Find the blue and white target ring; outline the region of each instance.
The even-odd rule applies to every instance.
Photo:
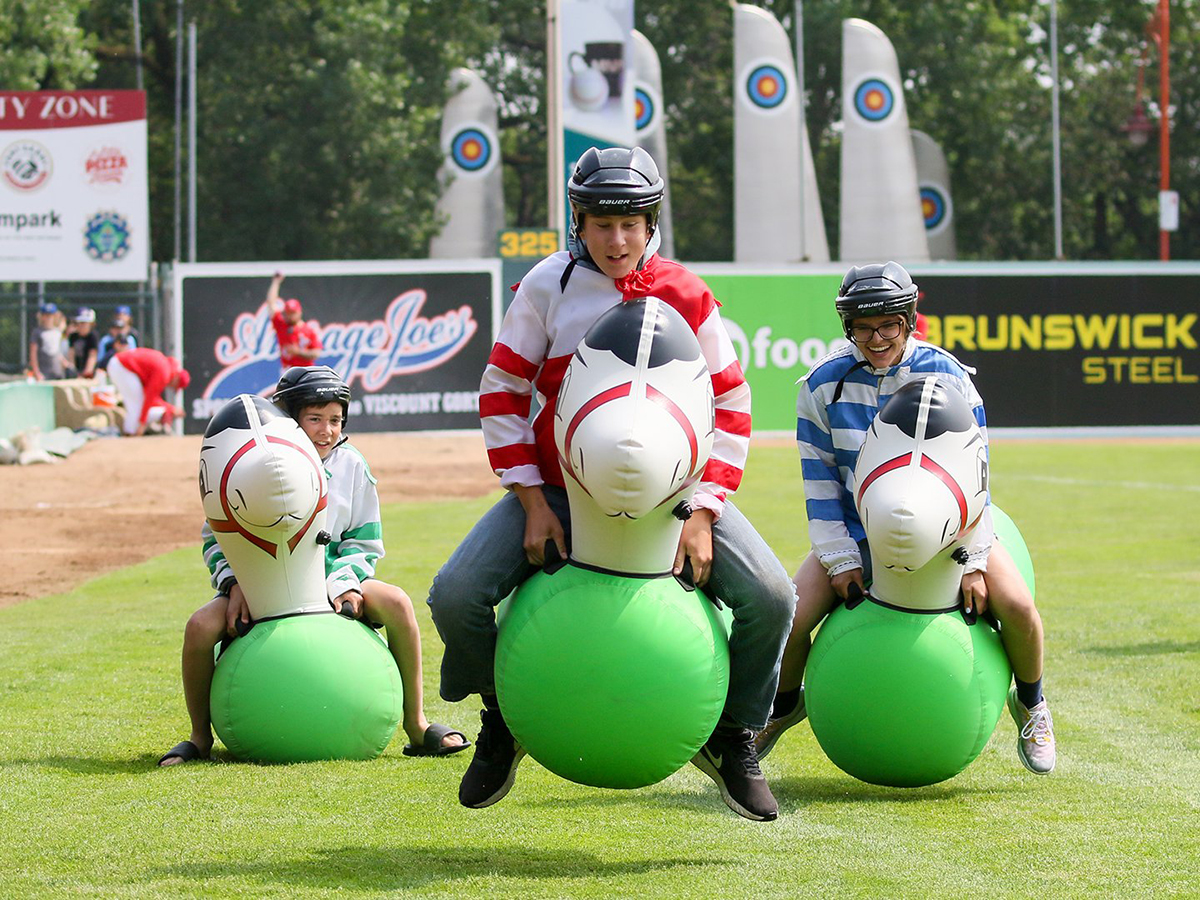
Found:
[[[892,114],[896,105],[896,94],[891,85],[876,76],[862,81],[853,93],[853,103],[855,111],[869,123],[879,123],[885,121]]]
[[[655,125],[658,113],[658,103],[653,93],[645,85],[636,85],[634,92],[635,127],[639,135],[649,130]]]
[[[933,234],[942,230],[948,223],[951,213],[951,206],[949,198],[946,193],[941,187],[934,185],[921,185],[919,192],[922,213],[927,233]]]
[[[491,136],[480,128],[472,126],[462,128],[455,134],[450,143],[450,156],[454,163],[465,172],[478,173],[487,168],[494,156],[494,142]]]
[[[745,93],[751,104],[763,110],[775,110],[783,104],[788,94],[788,80],[784,72],[778,65],[771,63],[762,63],[752,67],[745,81]]]

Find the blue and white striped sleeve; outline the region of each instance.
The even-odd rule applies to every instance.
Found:
[[[806,377],[801,384],[797,404],[797,426],[796,435],[805,490],[809,535],[814,551],[831,576],[863,566],[858,544],[851,536],[843,515],[842,498],[845,487],[841,479],[826,406],[815,394],[810,379]]]

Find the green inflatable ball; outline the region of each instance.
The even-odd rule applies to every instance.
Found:
[[[1036,580],[1031,555],[1023,538],[1015,523],[1003,510],[993,504],[991,508],[995,538],[1005,547],[1016,565],[1032,596],[1036,599]]]
[[[981,618],[969,627],[959,612],[932,614],[891,609],[867,600],[850,610],[840,604],[820,626],[806,666],[805,700],[813,733],[829,759],[850,775],[873,784],[912,788],[937,783],[957,775],[981,753],[1004,710],[1012,673],[999,634]],[[1034,587],[1033,562],[1013,520],[992,505],[996,536],[1012,555],[1031,592]]]
[[[568,565],[551,575],[540,571],[523,584],[500,608],[495,671],[497,694],[507,724],[522,747],[544,767],[571,781],[599,787],[636,788],[659,782],[686,764],[709,737],[724,707],[729,679],[728,625],[701,591],[687,592],[672,578],[641,579],[611,575]]]
[[[959,613],[923,614],[890,609],[866,600],[851,610],[839,605],[822,625],[813,646],[806,670],[805,699],[813,733],[829,759],[851,776],[873,784],[907,787],[933,784],[957,775],[982,751],[1003,710],[1011,673],[999,635],[981,619],[969,627]]]
[[[257,623],[248,634],[235,640],[218,660],[211,688],[211,716],[216,733],[234,757],[279,763],[335,759],[372,759],[378,757],[389,743],[402,717],[402,688],[399,673],[387,646],[376,633],[361,623],[331,613],[293,616]]]

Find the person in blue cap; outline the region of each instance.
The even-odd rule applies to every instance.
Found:
[[[65,362],[63,352],[63,320],[55,303],[44,303],[39,308],[37,316],[37,324],[31,336],[29,351],[30,374],[37,381],[61,379],[65,376]]]

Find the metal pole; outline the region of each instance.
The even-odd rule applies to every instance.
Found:
[[[197,27],[194,19],[188,26],[188,188],[188,262],[196,262],[197,230],[197,142],[196,129],[197,91],[196,73],[197,65]]]
[[[183,0],[177,0],[177,30],[175,68],[175,121],[174,144],[174,237],[173,260],[178,261],[181,256],[181,213],[181,156],[182,106],[183,22]]]
[[[1054,212],[1055,259],[1063,259],[1063,240],[1062,191],[1059,92],[1057,16],[1057,0],[1050,0],[1050,43],[1052,90],[1052,141]]]
[[[1159,16],[1160,38],[1159,42],[1160,58],[1160,196],[1170,190],[1170,124],[1169,107],[1170,97],[1169,74],[1169,0],[1159,0]],[[1160,228],[1160,260],[1167,262],[1170,258],[1170,232]]]
[[[806,262],[808,256],[806,246],[806,191],[807,181],[805,145],[807,136],[803,28],[803,0],[795,0],[794,8],[795,26],[795,63],[797,78],[797,91],[800,108],[800,165],[801,166],[799,200],[800,234],[799,259]]]
[[[547,49],[546,56],[547,114],[548,226],[558,232],[560,248],[566,246],[563,191],[563,152],[561,94],[562,79],[561,64],[561,29],[559,0],[547,0]]]
[[[135,57],[136,89],[140,91],[144,90],[141,32],[140,21],[139,0],[132,0],[132,20]]]

